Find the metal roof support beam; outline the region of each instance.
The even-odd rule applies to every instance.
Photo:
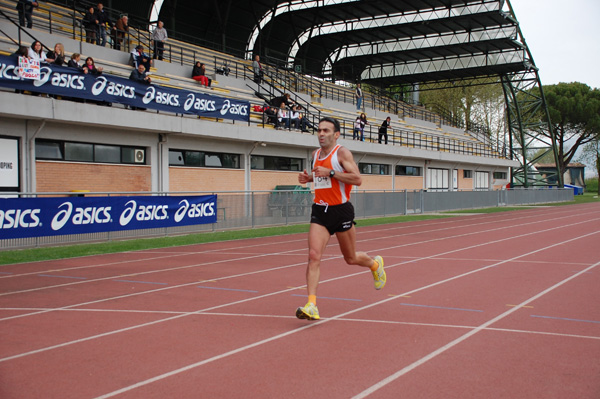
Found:
[[[452,45],[463,44],[471,44],[485,41],[509,38],[515,40],[517,31],[516,26],[510,27],[499,27],[480,29],[469,32],[453,33],[438,35],[430,35],[400,40],[382,41],[378,42],[347,45],[338,48],[328,56],[323,69],[324,74],[332,69],[333,63],[340,59],[353,57],[368,56],[399,52],[413,50],[418,50],[440,48]]]
[[[362,80],[375,79],[380,79],[392,76],[398,77],[423,74],[427,74],[481,67],[498,66],[509,64],[521,64],[526,62],[524,50],[510,50],[508,51],[500,51],[474,55],[461,55],[454,57],[445,57],[440,59],[402,63],[387,64],[367,67],[361,76]]]
[[[293,62],[301,46],[307,42],[312,37],[348,31],[354,31],[364,29],[373,29],[389,27],[405,24],[421,22],[424,23],[439,20],[468,15],[473,15],[484,12],[496,11],[500,11],[500,3],[496,0],[473,4],[457,7],[444,7],[439,9],[422,11],[421,10],[405,13],[399,13],[345,21],[339,21],[317,25],[305,30],[294,42],[291,47],[289,52],[288,59],[289,64]]]
[[[305,9],[309,9],[326,6],[334,4],[349,3],[361,0],[314,0],[310,1],[300,0],[294,0],[284,3],[278,4],[261,17],[258,23],[252,31],[248,39],[245,52],[246,52],[246,59],[252,59],[252,52],[258,39],[258,37],[261,31],[272,19],[285,13],[297,11]]]
[[[563,184],[563,179],[560,173],[541,175],[533,166],[538,159],[550,152],[557,158],[558,148],[555,136],[550,119],[537,69],[535,67],[526,72],[502,76],[502,81],[505,97],[507,120],[507,124],[510,140],[511,158],[519,160],[521,166],[512,171],[511,181],[512,187],[525,187],[546,186],[550,184],[558,184],[561,188]],[[542,129],[550,132],[550,138],[540,133]],[[554,178],[557,183],[552,183]]]

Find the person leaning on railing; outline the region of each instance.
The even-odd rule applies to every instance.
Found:
[[[97,44],[104,47],[106,44],[107,38],[106,29],[112,29],[113,25],[107,12],[103,10],[103,3],[99,2],[97,5],[96,12],[98,23]]]
[[[65,58],[65,53],[63,44],[59,43],[56,43],[53,50],[47,51],[46,56],[47,62],[57,65],[61,66],[65,64],[66,63]]]
[[[97,44],[97,35],[99,27],[99,21],[96,14],[95,15],[95,10],[93,6],[90,6],[86,12],[83,18],[82,23],[85,29],[86,33],[86,43]]]
[[[128,22],[128,16],[123,14],[116,22],[113,28],[114,32],[114,49],[119,50],[121,49],[121,45],[124,44],[124,40],[129,29]]]

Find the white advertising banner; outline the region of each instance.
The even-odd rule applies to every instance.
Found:
[[[19,164],[18,141],[17,139],[4,138],[0,138],[0,187],[5,188],[17,188],[19,185]]]

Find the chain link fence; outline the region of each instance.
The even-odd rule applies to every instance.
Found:
[[[217,223],[187,226],[105,232],[84,234],[51,236],[13,239],[2,239],[0,229],[0,249],[12,249],[60,245],[88,242],[102,242],[125,239],[155,237],[219,231],[235,229],[247,229],[271,226],[282,226],[309,222],[313,197],[310,191],[298,190],[227,192],[217,193]],[[437,191],[415,190],[393,191],[353,191],[351,201],[354,205],[356,219],[441,212],[446,211],[508,206],[531,205],[573,201],[574,193],[572,189],[521,189],[490,191]],[[193,195],[216,194],[203,192],[185,193],[88,193],[84,195],[103,196],[126,195]],[[68,196],[74,193],[44,193],[43,196]],[[23,197],[34,197],[41,194],[17,193]]]

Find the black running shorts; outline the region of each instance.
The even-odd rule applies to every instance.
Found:
[[[355,214],[353,205],[349,202],[343,203],[345,204],[330,206],[325,206],[314,204],[312,206],[311,223],[315,223],[323,226],[327,228],[328,232],[332,235],[337,232],[347,231],[355,224],[354,219]]]

